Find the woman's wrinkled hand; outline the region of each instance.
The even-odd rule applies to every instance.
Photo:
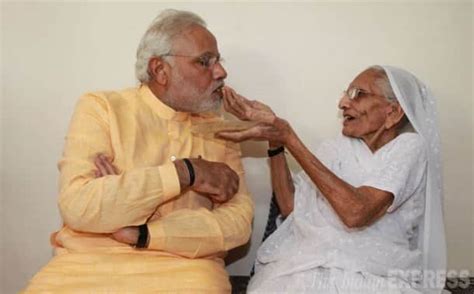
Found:
[[[254,140],[275,142],[281,144],[285,144],[288,138],[291,134],[292,130],[288,122],[276,116],[270,107],[258,101],[252,101],[238,94],[231,88],[227,86],[223,88],[224,105],[224,109],[241,120],[258,122],[258,124],[248,129],[236,131],[223,131],[216,133],[216,137],[227,140],[238,142],[249,140]]]
[[[252,101],[238,94],[231,88],[226,86],[223,89],[224,109],[228,112],[232,114],[241,120],[248,121],[252,121],[265,123],[272,124],[276,118],[276,116],[270,107],[258,101],[254,100]]]

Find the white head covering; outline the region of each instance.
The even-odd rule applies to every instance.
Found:
[[[443,188],[441,158],[441,146],[438,128],[437,110],[436,109],[435,98],[429,88],[427,87],[412,74],[402,69],[390,66],[382,66],[387,74],[389,81],[398,101],[416,132],[424,139],[427,145],[428,159],[428,172],[427,176],[424,220],[419,231],[419,243],[423,256],[423,267],[425,280],[422,285],[426,293],[440,293],[444,285],[444,281],[438,281],[439,285],[430,284],[432,279],[434,281],[437,273],[446,271],[446,246],[444,225],[443,218]]]

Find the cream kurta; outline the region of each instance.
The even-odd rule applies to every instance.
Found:
[[[194,134],[190,132],[192,124],[220,120],[215,114],[198,115],[176,112],[157,99],[146,85],[118,92],[101,92],[84,95],[79,101],[71,122],[63,156],[59,164],[60,174],[60,189],[59,206],[65,226],[51,238],[57,254],[30,282],[27,291],[84,292],[164,292],[173,291],[196,292],[230,292],[230,286],[222,258],[227,250],[245,243],[250,236],[253,204],[245,186],[238,145],[217,139],[209,135]],[[208,198],[188,190],[181,192],[176,170],[172,161],[176,158],[199,157],[212,161],[225,162],[240,175],[240,191],[228,202],[219,206],[213,204]],[[135,226],[148,222],[151,240],[147,250],[138,250],[112,239],[110,234],[125,226]],[[114,165],[120,170],[121,174],[94,178],[94,159],[99,152],[112,157]]]

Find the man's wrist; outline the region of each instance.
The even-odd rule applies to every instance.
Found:
[[[189,179],[189,186],[193,186],[193,185],[195,181],[195,171],[193,165],[189,159],[185,158],[184,157],[183,161],[185,164],[188,171]]]
[[[149,233],[147,224],[143,224],[143,225],[138,226],[138,235],[137,240],[135,244],[135,248],[144,249],[142,248],[147,248],[149,237]]]
[[[189,186],[190,182],[190,177],[188,169],[186,165],[183,160],[176,160],[172,163],[175,165],[179,180],[181,190],[183,190]]]

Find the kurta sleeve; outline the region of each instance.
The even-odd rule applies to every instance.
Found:
[[[99,95],[89,94],[81,97],[77,105],[71,121],[62,158],[59,163],[60,177],[59,209],[64,222],[72,229],[80,231],[99,233],[106,233],[113,232],[123,227],[143,224],[162,202],[166,201],[180,193],[179,179],[174,164],[170,163],[155,167],[137,168],[126,171],[118,175],[112,175],[96,178],[94,172],[96,168],[94,164],[95,157],[100,153],[111,156],[113,153],[108,115],[110,109],[105,98]]]
[[[240,185],[238,193],[227,202],[211,210],[203,208],[198,210],[184,209],[178,210],[148,224],[150,235],[149,249],[164,251],[191,258],[196,258],[230,250],[247,242],[251,233],[251,224],[253,216],[254,206],[246,187],[243,169],[240,158],[240,148],[236,145],[232,148],[227,148],[226,155],[226,162],[233,170],[237,172],[240,178]]]

